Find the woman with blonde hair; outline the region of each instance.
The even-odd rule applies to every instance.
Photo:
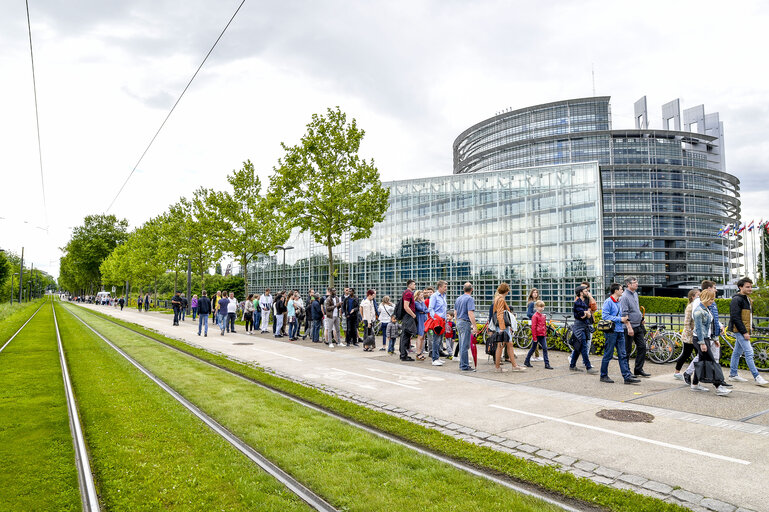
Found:
[[[523,367],[518,365],[515,358],[514,349],[512,341],[513,337],[512,327],[511,323],[513,318],[512,313],[506,301],[506,296],[510,290],[509,285],[503,282],[498,287],[493,306],[493,313],[496,319],[497,333],[497,344],[495,358],[495,372],[505,372],[508,370],[501,367],[501,360],[505,345],[507,348],[507,354],[513,366],[513,371],[524,371]]]
[[[416,313],[417,336],[416,357],[419,361],[425,359],[424,351],[425,333],[424,325],[427,318],[428,308],[424,301],[425,297],[425,291],[421,290],[416,292],[414,296]]]
[[[684,380],[684,377],[680,370],[694,350],[693,339],[694,324],[693,315],[693,308],[695,299],[700,295],[700,290],[696,289],[689,290],[688,297],[689,303],[685,310],[684,327],[681,336],[683,344],[683,352],[676,361],[674,377],[679,380]]]
[[[711,288],[702,291],[700,295],[700,304],[693,310],[694,330],[694,346],[698,353],[700,363],[707,368],[709,364],[715,371],[714,378],[712,383],[716,389],[716,395],[723,396],[730,394],[731,390],[723,385],[723,375],[718,375],[721,373],[719,363],[715,361],[713,355],[714,349],[720,347],[719,340],[711,337],[711,325],[713,321],[713,316],[707,308],[715,302],[715,291]],[[695,370],[690,387],[692,391],[708,391],[708,388],[704,387],[698,381],[697,371]]]

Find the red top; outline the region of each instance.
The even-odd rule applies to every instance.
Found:
[[[545,315],[537,311],[532,317],[531,322],[531,327],[532,335],[535,342],[538,336],[546,336],[546,320]]]
[[[413,314],[416,314],[414,295],[411,290],[407,288],[402,296],[404,304],[408,304],[410,309]],[[404,311],[405,315],[409,313],[405,313],[405,309]]]

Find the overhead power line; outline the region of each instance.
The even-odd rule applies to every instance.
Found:
[[[106,214],[112,207],[122,192],[124,188],[134,173],[168,120],[191,84],[201,69],[236,16],[246,0],[242,0],[232,16],[223,29],[210,49],[205,56],[165,118],[145,149],[108,207],[105,211]]]
[[[39,114],[36,85],[36,80],[33,50],[30,17],[28,0],[25,0],[26,8],[26,12],[28,27],[29,45],[32,73],[34,99],[37,134],[39,161],[42,194],[44,209],[46,232],[48,227],[47,206],[44,178],[40,131]]]

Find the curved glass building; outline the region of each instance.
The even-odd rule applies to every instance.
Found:
[[[501,113],[469,128],[459,135],[453,144],[454,174],[594,161],[599,165],[603,208],[604,278],[607,282],[635,274],[647,293],[652,288],[673,288],[707,279],[729,282],[732,272],[729,263],[737,249],[718,234],[722,226],[736,222],[740,217],[739,180],[725,170],[723,126],[717,114],[706,114],[702,105],[683,111],[683,125],[678,99],[662,107],[662,124],[666,129],[649,129],[645,97],[635,103],[635,129],[612,130],[610,97],[592,97],[554,102]]]

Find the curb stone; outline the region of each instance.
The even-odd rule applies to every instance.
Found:
[[[289,381],[313,388],[341,399],[427,427],[469,443],[483,446],[543,465],[550,465],[562,472],[569,472],[578,477],[588,478],[597,483],[618,489],[631,491],[680,505],[696,512],[754,512],[754,511],[711,498],[663,483],[647,479],[638,475],[629,474],[586,461],[507,438],[481,431],[477,431],[473,428],[369,399],[347,391],[313,383],[265,367],[257,366],[261,370]],[[253,367],[251,363],[226,356]]]

